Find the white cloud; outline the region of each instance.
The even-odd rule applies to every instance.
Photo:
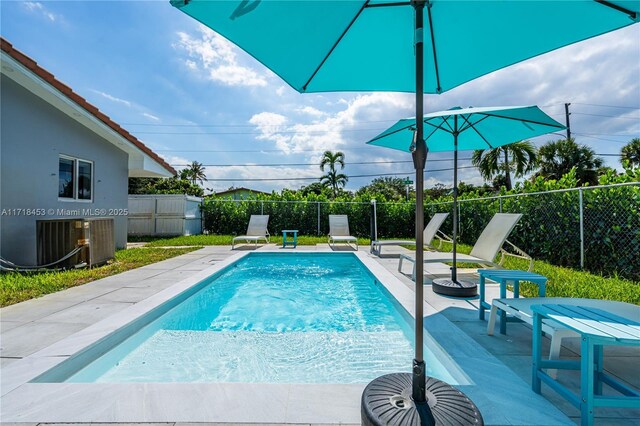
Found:
[[[291,120],[283,115],[269,112],[265,112],[254,115],[250,120],[250,124],[255,124],[261,133],[256,139],[273,141],[279,149],[283,150],[286,154],[307,152],[313,150],[335,150],[345,146],[354,138],[354,130],[360,130],[368,121],[378,125],[377,121],[383,120],[389,124],[390,113],[398,110],[403,111],[403,115],[408,115],[412,106],[411,95],[392,93],[374,93],[365,95],[358,95],[346,103],[344,109],[335,113],[324,112],[309,106],[294,108],[294,112],[303,111],[315,118],[324,116],[324,119],[310,123],[296,123],[287,125]],[[306,156],[312,160],[319,159],[319,154]]]
[[[159,121],[161,120],[157,117],[151,114],[144,112],[141,114],[145,117],[155,121]]]
[[[200,33],[198,38],[184,32],[178,32],[179,41],[173,45],[175,49],[185,52],[188,57],[183,60],[188,69],[198,72],[209,80],[228,86],[266,86],[267,82],[266,75],[262,75],[253,69],[240,64],[238,58],[239,49],[225,39],[204,26],[199,26]]]
[[[304,106],[304,107],[296,109],[297,112],[311,116],[316,117],[322,117],[327,115],[327,113],[316,108],[309,106]]]
[[[38,2],[24,2],[23,5],[28,11],[35,13],[39,13],[51,22],[55,22],[63,16],[55,14],[47,9],[42,3]]]
[[[100,95],[105,98],[113,102],[120,103],[126,105],[126,106],[131,107],[131,102],[120,98],[118,98],[107,93],[101,91],[95,90],[92,89],[93,92]]]

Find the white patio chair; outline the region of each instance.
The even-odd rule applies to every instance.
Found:
[[[453,242],[451,238],[442,232],[440,231],[440,227],[450,213],[436,213],[430,220],[423,232],[423,241],[424,245],[432,249],[436,249],[431,244],[432,241],[437,238],[439,242],[437,249],[441,248],[443,240],[444,241],[451,243]],[[370,252],[379,256],[381,255],[382,246],[391,245],[416,245],[416,240],[377,240],[371,242],[371,247]]]
[[[355,245],[355,249],[358,250],[357,238],[349,234],[348,215],[329,215],[329,235],[328,242],[331,247],[335,249],[335,243],[344,243],[348,244],[354,241]]]
[[[232,251],[235,247],[235,243],[239,240],[247,243],[253,242],[257,248],[258,240],[263,240],[268,244],[270,236],[267,228],[269,217],[269,215],[251,215],[247,230],[246,235],[237,236],[232,239]]]
[[[522,216],[521,214],[497,213],[486,226],[476,242],[470,254],[465,254],[457,253],[456,259],[457,263],[469,263],[480,264],[492,267],[501,267],[504,262],[506,256],[511,256],[529,260],[529,266],[528,271],[533,270],[533,258],[506,239]],[[434,252],[424,252],[424,263],[437,263],[453,262],[453,253]],[[415,281],[415,259],[412,255],[402,254],[399,260],[398,271],[401,272],[403,261],[407,261],[413,263],[413,268],[412,277]],[[508,252],[502,247],[506,242],[515,253]],[[494,260],[499,251],[501,253],[501,257],[497,264]]]

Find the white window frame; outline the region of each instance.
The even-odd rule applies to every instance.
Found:
[[[60,154],[58,164],[58,175],[59,175],[60,159],[64,159],[73,161],[73,198],[67,198],[58,196],[58,201],[65,202],[93,203],[94,197],[94,186],[95,164],[93,161],[67,155],[63,154]],[[78,198],[79,168],[79,161],[91,164],[91,199],[82,199]],[[60,177],[58,176],[58,186]]]

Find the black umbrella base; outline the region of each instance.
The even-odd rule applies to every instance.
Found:
[[[361,403],[361,425],[372,426],[386,425],[393,426],[416,426],[431,425],[434,419],[437,426],[456,425],[484,425],[482,416],[473,402],[459,390],[444,382],[430,377],[426,377],[426,390],[427,404],[415,404],[412,399],[412,373],[392,373],[375,379],[367,385],[363,393]],[[430,408],[433,418],[428,415],[422,414],[427,409],[426,405]]]
[[[438,279],[433,280],[432,287],[433,291],[438,294],[455,297],[466,298],[477,296],[477,284],[472,282],[457,280],[455,281],[450,278]]]

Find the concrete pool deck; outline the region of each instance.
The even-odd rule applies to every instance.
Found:
[[[131,423],[150,422],[166,424],[182,423],[359,424],[360,395],[365,385],[317,385],[210,383],[186,384],[117,384],[25,383],[85,346],[90,341],[129,321],[128,316],[149,306],[159,293],[170,294],[182,291],[177,284],[183,280],[197,281],[205,269],[233,261],[243,250],[231,251],[229,246],[211,246],[181,256],[9,307],[0,310],[1,403],[0,421],[28,423]],[[433,293],[427,284],[425,291],[425,328],[465,373],[471,384],[459,386],[479,407],[487,424],[509,424],[532,425],[572,424],[579,419],[578,411],[548,389],[543,388],[543,396],[536,395],[530,389],[531,349],[531,329],[523,324],[510,324],[507,335],[486,336],[486,321],[478,320],[477,301],[446,298]],[[605,369],[636,388],[640,387],[640,353],[627,349],[606,351]],[[368,255],[368,248],[362,247],[359,254],[383,274],[392,275],[407,290],[413,290],[413,283],[408,277],[397,272],[397,254],[405,249],[389,247],[382,259]],[[597,425],[640,423],[640,409],[603,409],[596,412]],[[258,251],[331,251],[327,245],[280,249],[274,245],[266,245]],[[428,265],[427,278],[449,274],[447,265]],[[569,339],[562,355],[575,356],[577,345]],[[576,388],[579,383],[577,373],[559,377]],[[487,298],[497,297],[498,285],[488,285]]]

